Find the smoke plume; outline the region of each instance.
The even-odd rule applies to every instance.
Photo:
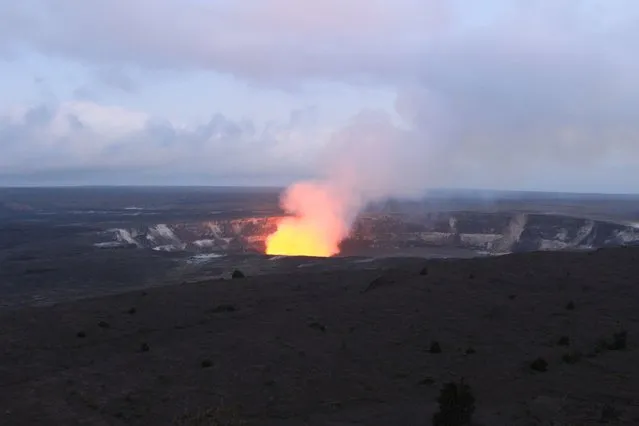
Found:
[[[402,129],[393,123],[389,115],[381,112],[367,111],[358,115],[343,129],[335,134],[327,146],[321,161],[325,176],[322,180],[295,183],[284,192],[281,199],[281,206],[291,216],[280,221],[276,232],[267,239],[267,254],[292,255],[329,256],[339,253],[339,244],[348,234],[358,214],[368,203],[392,196],[411,197],[421,195],[426,188],[428,170],[423,159],[415,155],[414,148],[420,145],[414,132]]]

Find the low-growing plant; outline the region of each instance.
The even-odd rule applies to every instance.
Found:
[[[562,361],[567,364],[574,364],[580,361],[582,357],[582,356],[581,352],[577,351],[566,352],[562,357]]]
[[[543,372],[547,371],[548,366],[548,362],[544,359],[540,357],[536,359],[530,363],[530,368],[535,371],[539,372]]]
[[[570,338],[567,336],[562,336],[558,339],[557,344],[557,345],[562,346],[568,346],[570,343]]]
[[[613,339],[608,345],[608,350],[622,350],[626,349],[627,345],[627,331],[623,330],[613,334]]]
[[[471,425],[472,419],[475,409],[475,398],[469,385],[462,379],[459,383],[453,382],[446,383],[442,388],[438,397],[439,411],[433,415],[433,426],[466,426]]]
[[[242,271],[238,270],[234,270],[232,273],[231,278],[234,279],[238,279],[245,278],[245,274]]]
[[[608,350],[614,351],[625,350],[627,347],[627,338],[628,334],[626,330],[622,330],[613,334],[612,339],[608,339],[604,338],[599,339],[595,347],[594,352],[595,354],[599,354]]]
[[[601,411],[600,418],[600,423],[607,423],[616,421],[619,419],[620,415],[619,411],[611,404],[604,404]]]

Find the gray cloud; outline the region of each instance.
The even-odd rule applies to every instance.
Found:
[[[219,181],[251,179],[256,180],[286,182],[307,174],[314,161],[308,154],[284,160],[287,149],[280,153],[279,148],[302,142],[296,139],[301,132],[308,136],[314,129],[301,121],[299,117],[310,112],[293,111],[289,121],[258,128],[250,120],[234,121],[216,113],[207,121],[195,126],[185,127],[163,119],[129,111],[102,107],[87,101],[55,105],[39,105],[9,116],[0,116],[0,181],[15,180],[22,176],[27,180],[49,176],[53,179],[71,176],[85,176],[89,170],[95,170],[97,176],[104,176],[107,171],[112,174],[107,183],[111,183],[124,175],[136,181],[152,178],[166,182],[172,179],[182,179],[185,183],[207,179],[211,185]]]
[[[425,28],[432,28],[427,33],[435,31],[447,15],[440,2],[432,0],[398,0],[390,8],[388,2],[372,2],[363,0],[311,2],[302,3],[290,0],[241,3],[224,1],[206,3],[193,0],[97,0],[89,2],[78,0],[27,0],[20,2],[0,0],[0,26],[6,29],[0,33],[0,46],[26,45],[48,54],[60,55],[92,64],[134,64],[143,66],[182,69],[204,68],[217,70],[255,79],[282,80],[298,75],[322,77],[329,75],[339,78],[342,72],[372,76],[395,70],[399,64],[406,64],[406,55],[420,52]],[[377,67],[374,73],[367,72],[366,67]]]
[[[275,0],[259,2],[200,2],[193,0],[24,0],[20,2],[0,1],[0,51],[24,45],[47,54],[63,56],[104,68],[132,65],[145,68],[211,69],[271,85],[331,78],[347,82],[383,85],[398,89],[397,110],[408,125],[408,129],[396,127],[387,116],[365,113],[331,141],[327,152],[339,157],[342,149],[352,154],[340,156],[356,164],[365,145],[358,141],[372,129],[386,136],[382,145],[371,145],[388,154],[370,161],[378,167],[361,166],[363,176],[383,169],[388,192],[416,181],[429,185],[533,186],[539,184],[574,186],[580,181],[589,186],[601,177],[617,176],[614,181],[633,188],[639,155],[639,20],[639,3],[627,0],[486,1],[480,9],[474,0],[441,1],[405,0],[370,2],[365,0],[310,2]],[[149,157],[190,160],[170,150],[183,143],[210,156],[233,158],[247,170],[264,170],[264,161],[273,161],[273,169],[281,166],[293,145],[267,150],[278,129],[274,128],[263,134],[246,123],[232,123],[216,120],[187,131],[157,122],[126,136],[137,143],[109,144],[113,156],[125,163],[144,154],[136,149],[152,138],[159,150]],[[253,152],[262,159],[239,158],[243,149]],[[219,136],[214,149],[204,142]],[[328,161],[328,168],[347,169]],[[355,142],[343,140],[348,133]]]

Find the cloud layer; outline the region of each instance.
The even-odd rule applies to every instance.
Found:
[[[0,144],[6,149],[0,167],[15,173],[45,168],[138,167],[206,170],[208,158],[220,176],[263,174],[297,175],[303,171],[320,174],[336,167],[343,173],[361,169],[359,177],[385,179],[380,184],[406,189],[413,182],[435,186],[547,187],[639,190],[639,3],[628,0],[485,1],[479,7],[475,1],[395,0],[308,1],[272,0],[242,2],[193,0],[24,0],[20,2],[0,0],[0,52],[15,55],[30,50],[109,70],[131,67],[141,70],[206,70],[227,73],[267,87],[287,88],[331,80],[397,91],[396,111],[404,122],[399,126],[385,113],[363,112],[344,129],[334,127],[334,137],[323,139],[332,160],[324,169],[318,146],[325,133],[292,123],[260,130],[250,122],[232,122],[214,113],[211,122],[185,128],[164,119],[82,103],[24,110],[20,118],[0,118]],[[135,85],[118,73],[107,71],[99,78],[122,91],[133,93]],[[366,136],[372,131],[384,136],[384,143],[366,149]],[[100,122],[100,113],[112,118]]]
[[[180,179],[188,179],[198,175],[213,181],[235,176],[282,184],[296,176],[303,176],[312,161],[313,148],[307,140],[304,151],[296,157],[295,147],[305,142],[299,138],[302,133],[310,139],[315,131],[306,117],[313,114],[312,110],[292,111],[289,121],[282,123],[270,123],[258,129],[250,120],[233,121],[219,114],[214,115],[206,122],[196,125],[184,125],[149,116],[143,113],[114,107],[105,107],[89,102],[71,102],[53,106],[43,105],[15,111],[0,117],[0,144],[4,150],[0,160],[0,176],[8,177],[18,175],[50,176],[55,178],[55,174],[85,176],[87,171],[117,174],[124,173],[133,179],[147,178],[161,179],[161,183],[180,183]]]

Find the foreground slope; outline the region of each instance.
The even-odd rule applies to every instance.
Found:
[[[222,405],[225,411],[255,425],[427,425],[436,407],[434,402],[442,383],[464,377],[476,392],[478,424],[491,425],[598,424],[602,416],[618,424],[639,424],[638,307],[639,248],[617,248],[588,253],[528,253],[485,259],[453,260],[398,260],[395,267],[382,271],[301,272],[158,288],[40,308],[25,308],[0,314],[0,425],[60,424],[119,425],[218,424],[202,416]],[[549,363],[545,372],[532,370],[529,364],[540,356]],[[627,331],[627,348],[614,346],[613,335]],[[440,343],[442,353],[430,353],[433,341]]]

